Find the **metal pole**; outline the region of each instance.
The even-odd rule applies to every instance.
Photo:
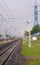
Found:
[[[29,43],[28,44],[29,47],[31,47],[31,31],[29,30]],[[29,27],[30,27],[30,22],[29,21],[27,21],[27,24],[29,24]],[[29,28],[30,29],[30,28]]]
[[[29,31],[29,47],[31,47],[31,31]]]

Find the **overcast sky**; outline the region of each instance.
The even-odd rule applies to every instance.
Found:
[[[33,6],[34,6],[34,2],[35,2],[35,0],[0,0],[0,15],[2,15],[3,17],[6,18],[4,19],[0,16],[0,33],[4,33],[5,32],[5,35],[7,33],[9,34],[9,33],[14,35],[18,35],[19,37],[20,35],[23,36],[25,30],[27,30],[28,32],[29,28],[32,28],[34,24],[34,7]],[[40,5],[40,0],[37,0],[37,5]],[[38,18],[39,18],[39,24],[40,24],[40,12],[39,12]],[[40,6],[38,6],[38,11],[40,11]],[[27,23],[28,20],[30,22],[30,24]],[[9,18],[11,18],[11,20]],[[1,21],[3,22],[1,23]],[[9,11],[9,10],[11,10]],[[7,19],[5,20],[5,19]],[[7,20],[7,22],[6,21]],[[9,8],[9,9],[8,8]],[[6,11],[5,11],[6,10]],[[11,21],[12,20],[12,21]],[[30,26],[30,27],[29,27]]]

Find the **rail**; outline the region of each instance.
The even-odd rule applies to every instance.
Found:
[[[14,65],[16,62],[14,60],[16,57],[20,52],[22,43],[22,39],[21,39],[17,41],[15,45],[11,45],[5,52],[0,55],[0,65],[8,65],[9,61],[10,63],[11,65],[13,60]]]

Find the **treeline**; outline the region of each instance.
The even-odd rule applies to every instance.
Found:
[[[39,32],[40,32],[40,25],[39,24],[35,26],[34,26],[30,32],[31,32],[31,35],[36,33]],[[25,36],[29,36],[29,32],[25,31]]]
[[[40,32],[40,25],[39,24],[35,26],[32,28],[31,34],[33,34],[39,32]]]

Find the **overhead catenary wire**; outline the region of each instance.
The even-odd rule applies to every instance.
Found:
[[[9,17],[9,16],[4,8],[0,2],[0,5],[8,17]]]
[[[15,21],[16,24],[17,24],[15,20],[12,16],[10,17],[5,9],[0,2],[1,6],[6,14],[7,16],[7,20],[10,20],[9,22],[11,21],[12,22]],[[11,13],[9,12],[9,14]],[[2,0],[1,0],[2,1]],[[7,5],[6,5],[7,6]],[[8,8],[8,7],[7,8]],[[8,9],[9,10],[9,9]]]
[[[0,2],[0,5],[4,11],[8,18],[8,20],[9,18],[11,22],[12,21],[6,10],[4,8]]]
[[[5,0],[4,0],[4,4],[5,3],[8,10],[12,18],[13,18],[13,17],[9,8]]]
[[[25,19],[27,18],[13,18],[13,17],[9,8],[6,2],[6,0],[3,0],[3,2],[4,2],[10,15],[10,16],[12,16],[7,18],[13,20],[17,19],[15,20],[19,20],[22,19],[20,20]],[[16,22],[15,21],[15,23],[16,23]],[[1,0],[1,1],[2,1],[2,0]]]
[[[5,0],[0,0],[3,1],[6,6],[9,13],[10,17],[6,18],[8,19],[12,19],[9,21],[13,22],[14,20],[16,24],[15,18],[16,19],[15,17],[14,19],[9,8]]]
[[[15,30],[12,25],[10,25],[8,19],[10,19],[11,19],[7,13],[5,9],[3,7],[1,3],[0,4],[1,6],[7,15],[8,17],[9,18],[7,19],[1,15],[12,28],[12,30]],[[11,21],[12,21],[13,20],[11,20]]]
[[[12,30],[14,29],[15,30],[12,26],[13,25],[10,25],[10,24],[0,13],[0,16],[11,26]]]

